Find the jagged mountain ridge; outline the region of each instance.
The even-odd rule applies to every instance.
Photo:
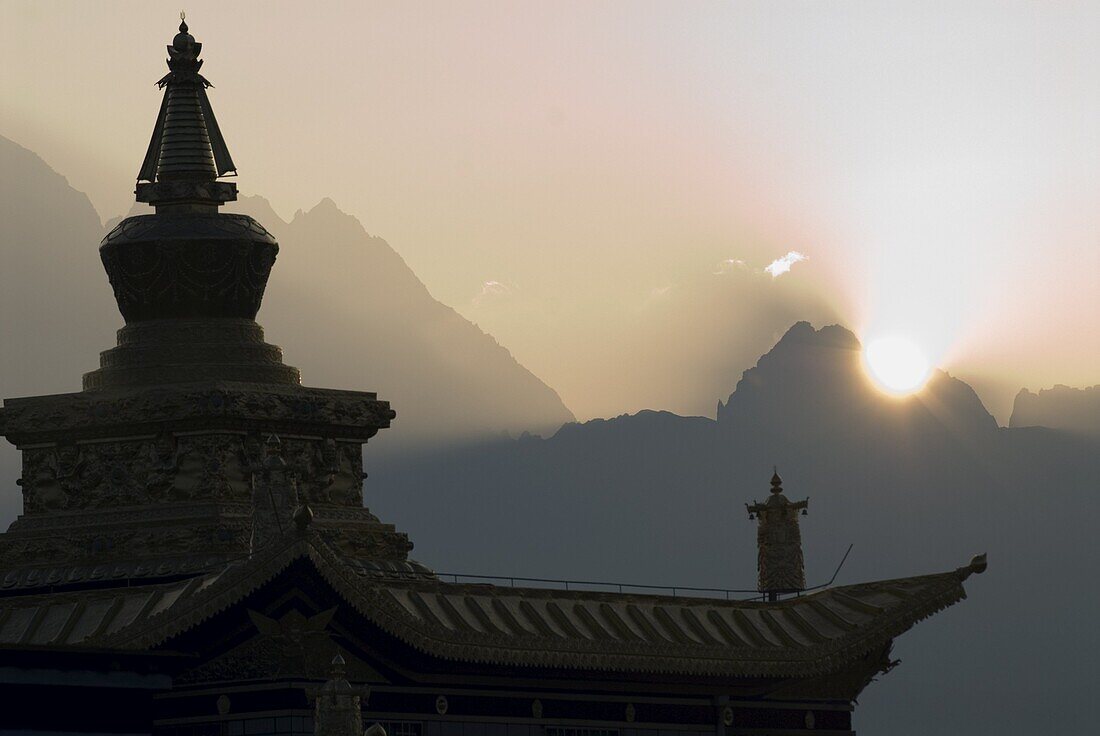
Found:
[[[1042,389],[1035,393],[1023,388],[1016,396],[1009,427],[1031,427],[1038,426],[1080,434],[1100,440],[1100,386],[1094,386],[1083,389],[1057,385],[1049,389]]]
[[[848,427],[875,425],[875,433],[899,422],[922,424],[932,431],[941,425],[960,431],[971,429],[980,433],[995,432],[997,423],[970,386],[941,370],[935,370],[917,397],[885,400],[876,392],[868,391],[870,382],[862,366],[861,344],[853,333],[837,324],[815,330],[808,322],[798,322],[789,329],[775,346],[744,374],[726,401],[719,403],[717,415],[720,424],[735,423],[750,417],[757,427],[767,423],[771,414],[787,417],[798,414],[798,427],[811,427],[841,418]],[[798,360],[799,354],[810,351],[813,360]]]
[[[551,432],[574,418],[557,394],[518,362],[494,338],[433,297],[396,251],[384,239],[368,234],[358,219],[341,211],[330,198],[308,211],[298,211],[289,223],[282,221],[261,197],[246,197],[226,209],[251,215],[266,226],[280,242],[280,252],[259,317],[272,341],[282,346],[289,361],[303,370],[303,380],[308,384],[377,391],[399,412],[392,431],[375,441],[398,447],[425,441],[468,439],[502,432]]]

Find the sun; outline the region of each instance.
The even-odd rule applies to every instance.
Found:
[[[928,358],[916,344],[905,338],[893,336],[873,339],[868,342],[864,350],[864,362],[869,373],[874,380],[883,390],[896,395],[906,395],[914,392],[923,386],[930,373],[930,364]]]

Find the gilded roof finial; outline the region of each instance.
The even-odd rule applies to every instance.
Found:
[[[776,600],[781,593],[793,593],[805,588],[804,566],[798,517],[799,512],[805,515],[809,499],[792,502],[785,497],[777,467],[773,466],[773,475],[770,482],[771,496],[763,503],[746,504],[750,520],[758,520],[758,589],[767,595],[769,600]]]

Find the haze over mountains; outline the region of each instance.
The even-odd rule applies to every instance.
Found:
[[[399,415],[393,426],[403,428],[388,446],[484,437],[488,434],[552,431],[574,417],[555,392],[519,363],[495,339],[434,298],[396,252],[381,238],[370,236],[356,218],[341,211],[328,198],[307,212],[299,211],[289,223],[282,221],[261,197],[247,197],[226,209],[251,215],[266,226],[280,242],[280,254],[258,318],[273,342],[282,346],[290,362],[302,368],[305,384],[370,390],[391,401]]]
[[[560,399],[489,336],[432,296],[393,249],[327,200],[285,223],[259,198],[249,197],[232,207],[258,218],[283,245],[258,319],[310,385],[374,390],[394,403],[399,419],[367,448],[367,504],[418,543],[413,556],[442,571],[619,580],[638,583],[753,588],[756,539],[742,504],[765,495],[773,463],[778,466],[790,498],[812,498],[803,530],[810,583],[826,581],[849,543],[856,545],[839,581],[865,580],[955,568],[981,550],[990,553],[990,571],[968,583],[972,599],[906,635],[895,654],[905,662],[866,693],[856,726],[868,734],[999,734],[1088,729],[1093,664],[1100,652],[1091,619],[1100,609],[1100,595],[1090,579],[1100,560],[1094,537],[1099,515],[1100,445],[1083,430],[1096,410],[1077,408],[1096,391],[1058,390],[1019,400],[1011,428],[1000,428],[968,385],[939,371],[919,395],[899,401],[873,389],[862,370],[857,337],[843,327],[795,323],[737,382],[740,364],[704,365],[736,340],[736,332],[715,337],[721,324],[669,323],[655,330],[649,360],[668,349],[692,355],[666,372],[669,393],[693,371],[712,372],[710,385],[723,385],[715,419],[652,411],[576,425]],[[0,138],[0,396],[74,391],[121,324],[95,249],[104,229],[87,199],[32,153]],[[0,524],[12,520],[19,507],[14,448],[0,447]],[[752,312],[738,315],[754,344],[769,340],[781,319],[789,326],[807,305],[794,305],[754,323]],[[689,348],[689,333],[708,330],[712,348]],[[501,429],[541,431],[546,437],[497,438]]]

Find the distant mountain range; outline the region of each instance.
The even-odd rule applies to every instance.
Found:
[[[920,394],[898,400],[872,387],[861,364],[859,342],[852,333],[836,325],[818,330],[799,322],[745,375],[721,407],[717,421],[654,411],[566,426],[551,437],[503,440],[406,458],[376,457],[367,449],[367,505],[411,534],[417,558],[445,572],[619,581],[664,585],[745,588],[755,587],[755,536],[743,504],[766,495],[773,464],[778,466],[789,498],[811,498],[803,532],[810,583],[827,581],[850,542],[855,546],[839,580],[850,582],[953,569],[978,552],[989,552],[990,573],[969,583],[972,600],[901,639],[895,654],[906,663],[865,694],[857,728],[866,733],[1006,734],[1082,728],[1079,704],[1090,695],[1091,663],[1100,651],[1091,620],[1100,610],[1100,593],[1087,572],[1100,568],[1100,546],[1094,542],[1100,514],[1100,443],[1071,433],[1043,428],[999,428],[968,385],[938,371]]]
[[[1022,427],[1039,426],[1062,430],[1100,439],[1100,385],[1082,389],[1062,385],[1034,393],[1023,388],[1016,397],[1010,422],[1010,427]]]

